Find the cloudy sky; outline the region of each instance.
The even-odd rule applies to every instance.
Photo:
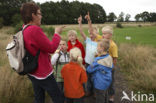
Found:
[[[142,13],[144,11],[152,12],[156,12],[156,0],[77,0],[81,2],[83,1],[84,2],[92,3],[90,4],[96,3],[102,6],[106,12],[107,16],[110,12],[114,12],[116,15],[117,16],[122,12],[124,12],[126,15],[127,13],[131,15],[131,20],[134,20],[134,16],[139,13]],[[35,0],[33,1],[43,3],[47,1],[52,1],[56,2],[57,1],[62,1],[60,0]],[[73,0],[67,0],[71,2],[71,1],[75,1]]]

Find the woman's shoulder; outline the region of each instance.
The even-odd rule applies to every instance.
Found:
[[[30,25],[28,28],[30,29],[28,30],[39,30],[37,31],[42,30],[39,26],[34,25]]]

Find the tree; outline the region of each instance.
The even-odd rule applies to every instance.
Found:
[[[110,15],[107,16],[107,21],[109,22],[113,22],[117,19],[116,15],[112,12],[108,14]]]
[[[139,15],[141,15],[141,18],[144,22],[149,21],[150,15],[147,11],[145,11]]]
[[[0,3],[0,17],[2,17],[4,21],[4,23],[3,21],[4,25],[11,25],[12,23],[12,19],[11,19],[13,15],[18,14],[20,14],[20,8],[23,3],[33,1],[31,0],[1,0]]]
[[[136,15],[135,16],[136,22],[140,21],[141,17],[141,16],[142,15],[138,14]]]
[[[154,12],[149,14],[150,16],[149,21],[152,22],[156,22],[156,13],[155,14]]]
[[[124,20],[124,13],[122,11],[119,15],[119,17],[117,19],[118,22],[123,22]]]
[[[131,16],[130,14],[126,14],[125,21],[128,22],[129,22],[129,20]]]

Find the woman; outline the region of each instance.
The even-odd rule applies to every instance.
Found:
[[[57,48],[58,47],[60,42],[60,38],[59,34],[61,34],[62,30],[63,27],[59,27],[55,29],[55,33],[51,42],[43,32],[41,28],[40,29],[41,21],[42,17],[40,9],[36,4],[32,3],[24,3],[21,8],[20,11],[21,11],[21,15],[25,25],[29,25],[29,26],[25,28],[23,32],[25,48],[33,55],[35,56],[35,55],[39,49],[40,51],[40,53],[38,61],[38,67],[35,71],[30,73],[28,76],[32,83],[35,95],[35,103],[44,103],[45,97],[45,92],[46,90],[51,97],[54,103],[63,103],[63,95],[57,86],[56,82],[52,73],[53,73],[53,69],[50,61],[50,57],[49,53],[54,53]]]

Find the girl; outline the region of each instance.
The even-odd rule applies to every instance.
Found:
[[[71,49],[70,52],[70,62],[68,64],[64,65],[64,66],[61,71],[62,78],[64,79],[64,94],[67,99],[66,100],[67,103],[83,103],[83,97],[85,94],[83,86],[83,83],[87,82],[87,76],[84,68],[82,64],[83,59],[82,58],[80,49],[79,49],[75,47],[76,48]]]

